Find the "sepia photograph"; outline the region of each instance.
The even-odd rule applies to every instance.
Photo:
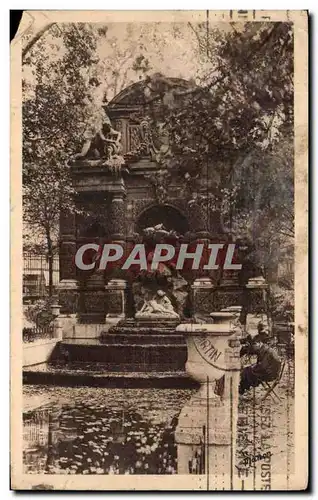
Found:
[[[91,11],[25,11],[11,50],[12,71],[11,122],[11,190],[15,208],[12,213],[11,448],[11,489],[58,490],[305,490],[308,482],[307,401],[308,396],[307,249],[307,22],[307,11]]]

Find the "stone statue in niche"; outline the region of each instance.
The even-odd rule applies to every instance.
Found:
[[[163,318],[173,318],[180,319],[179,314],[175,311],[171,302],[163,290],[158,290],[153,298],[147,301],[145,301],[141,309],[136,314],[136,319],[144,318],[145,319]]]

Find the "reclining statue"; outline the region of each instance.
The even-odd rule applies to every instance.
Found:
[[[136,319],[141,318],[153,318],[154,316],[158,317],[175,318],[179,319],[179,315],[174,309],[172,304],[170,300],[167,296],[163,290],[157,290],[155,297],[150,300],[145,301],[140,311],[136,312]]]

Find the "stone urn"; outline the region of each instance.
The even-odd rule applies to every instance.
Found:
[[[181,323],[176,329],[177,333],[182,333],[185,337],[187,345],[188,355],[185,368],[187,373],[201,385],[196,397],[206,397],[208,388],[205,385],[215,385],[215,381],[219,379],[228,371],[236,369],[231,362],[231,353],[229,340],[237,340],[237,326],[236,315],[231,312],[210,313],[214,323],[209,324]]]
[[[240,367],[240,341],[241,329],[238,323],[238,316],[237,311],[223,311],[210,314],[213,322],[208,324],[182,323],[176,329],[177,333],[182,333],[186,339],[188,354],[185,370],[200,386],[197,392],[192,395],[189,401],[180,412],[175,436],[178,447],[178,474],[188,474],[194,471],[203,474],[213,474],[213,484],[218,485],[218,489],[229,489],[234,475],[236,431],[238,404],[238,390]]]

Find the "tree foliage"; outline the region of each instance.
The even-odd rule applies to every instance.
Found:
[[[186,91],[181,92],[166,83],[165,79],[161,76],[161,92],[156,93],[161,103],[161,119],[169,130],[174,154],[171,163],[172,168],[178,168],[187,181],[191,197],[221,208],[224,223],[234,235],[247,237],[252,240],[262,266],[266,266],[277,253],[277,247],[293,236],[293,36],[292,25],[288,23],[251,23],[231,25],[230,30],[212,29],[207,37],[206,26],[189,26],[196,34],[200,56],[207,69],[203,77]],[[159,82],[156,74],[152,81]]]
[[[24,221],[27,228],[25,242],[29,246],[44,249],[49,262],[50,292],[52,294],[52,274],[53,254],[59,247],[58,235],[59,217],[61,212],[75,211],[74,192],[67,162],[70,157],[81,149],[84,133],[89,128],[98,128],[98,124],[103,118],[104,112],[101,105],[105,103],[107,89],[113,95],[129,82],[131,75],[143,74],[150,69],[149,60],[139,52],[138,41],[122,50],[113,38],[107,39],[108,26],[93,25],[86,23],[61,24],[51,23],[30,39],[26,39],[23,51],[24,76],[23,81],[23,208]],[[98,44],[105,36],[111,50],[107,58],[100,61],[98,54]]]
[[[175,152],[192,153],[192,162],[198,168],[203,166],[208,159],[221,159],[233,165],[233,160],[237,160],[239,154],[245,156],[247,152],[257,148],[264,150],[271,149],[283,137],[293,133],[293,82],[291,76],[293,72],[293,44],[292,27],[287,23],[248,23],[238,27],[233,24],[231,32],[216,29],[211,32],[208,47],[206,47],[206,34],[202,26],[196,33],[202,50],[207,50],[205,57],[209,62],[207,71],[195,87],[180,95],[177,90],[167,88],[162,101],[162,111],[174,141]]]
[[[52,279],[53,254],[58,246],[58,225],[60,212],[74,210],[74,194],[66,160],[80,143],[87,105],[91,91],[86,82],[89,69],[93,63],[96,44],[95,36],[84,23],[62,27],[51,27],[59,30],[52,39],[51,46],[52,52],[56,46],[56,39],[60,38],[64,52],[62,56],[48,60],[47,53],[43,49],[44,45],[40,38],[31,48],[24,60],[25,77],[23,83],[23,209],[24,221],[43,242],[49,264],[49,290],[51,295],[53,286]]]

